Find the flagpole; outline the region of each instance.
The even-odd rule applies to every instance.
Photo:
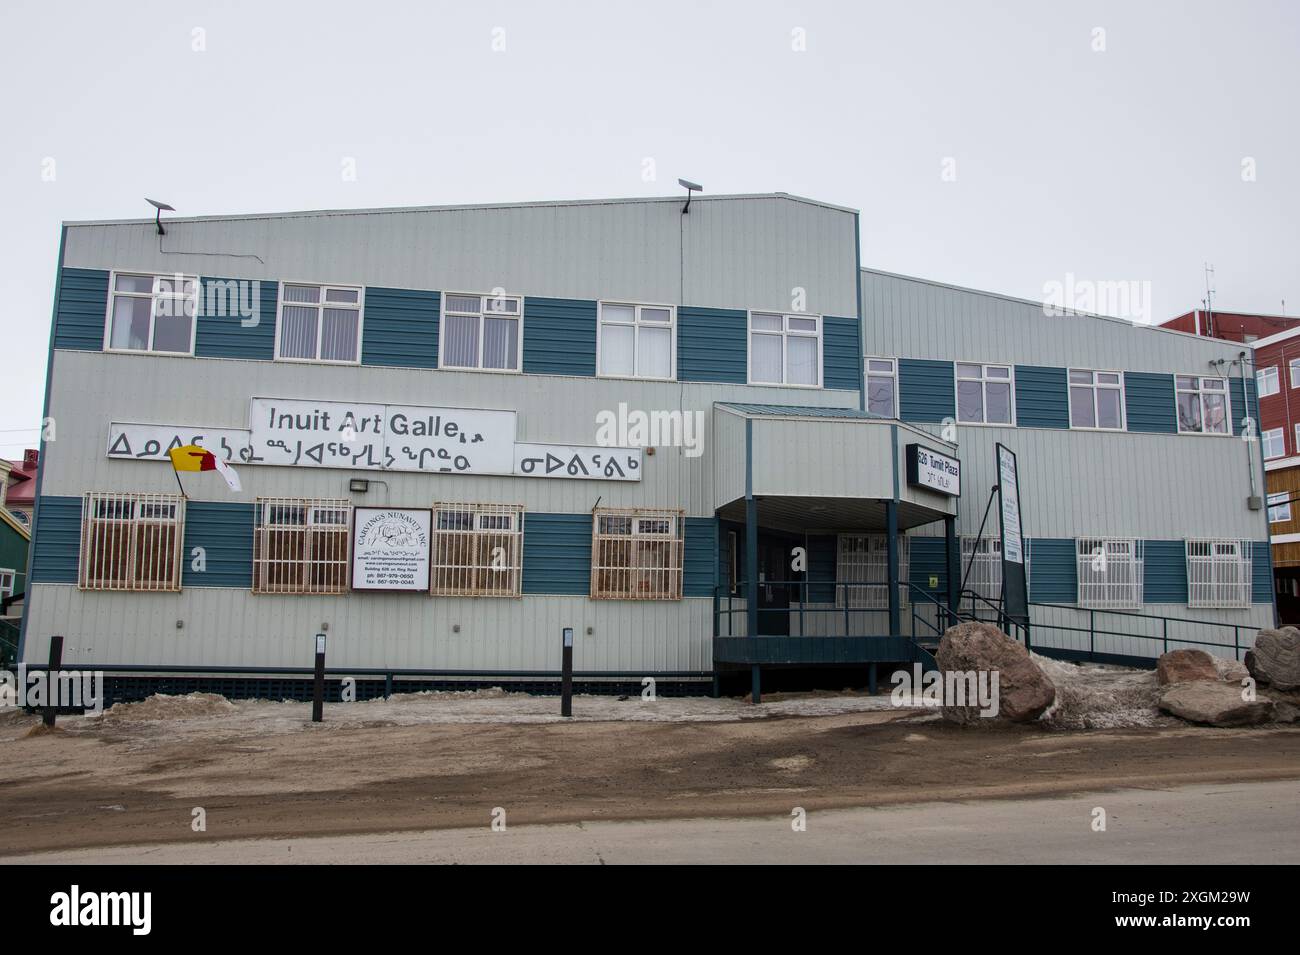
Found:
[[[177,482],[183,498],[187,500],[187,496],[185,492],[179,476],[179,472],[174,467],[174,474],[176,478]]]

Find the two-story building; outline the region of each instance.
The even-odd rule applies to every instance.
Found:
[[[1002,539],[989,511],[998,443],[1016,452],[1033,647],[1063,656],[1150,661],[1165,648],[1198,642],[1237,656],[1274,617],[1259,444],[1242,431],[1255,390],[1230,344],[1093,316],[1049,317],[1040,304],[862,269],[857,211],[786,195],[670,198],[169,219],[65,224],[53,310],[47,409],[59,436],[42,447],[23,659],[43,661],[51,635],[65,636],[64,660],[107,669],[140,689],[202,687],[230,693],[299,692],[273,681],[310,664],[315,634],[326,633],[331,672],[416,686],[493,681],[530,686],[556,679],[564,631],[571,630],[578,680],[591,685],[702,685],[735,670],[758,686],[764,667],[874,666],[916,659],[952,613],[985,611],[1002,597]],[[166,451],[191,442],[212,449],[237,470],[243,490],[233,494],[213,474],[173,472]]]

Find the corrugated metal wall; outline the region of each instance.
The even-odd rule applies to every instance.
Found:
[[[441,298],[439,291],[369,287],[365,289],[363,333],[361,359],[363,364],[376,366],[437,368]]]
[[[596,375],[597,341],[597,303],[593,301],[527,296],[524,305],[523,350],[523,372],[530,374],[579,375],[592,376]]]

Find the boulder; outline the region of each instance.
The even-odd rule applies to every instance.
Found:
[[[953,672],[997,673],[997,719],[1013,722],[1030,722],[1036,720],[1056,699],[1056,689],[1051,680],[1032,659],[1024,647],[991,624],[980,622],[967,622],[948,629],[941,640],[936,656],[939,669],[945,674]],[[942,711],[945,718],[955,722],[968,723],[983,719],[978,706],[945,706]]]
[[[1219,673],[1213,657],[1205,651],[1196,649],[1178,649],[1164,653],[1158,658],[1156,666],[1157,682],[1161,685],[1197,681],[1219,681]]]
[[[1161,693],[1158,705],[1162,710],[1187,721],[1221,727],[1232,727],[1253,725],[1269,721],[1273,717],[1274,703],[1269,699],[1243,700],[1242,687],[1216,682],[1194,681],[1168,685]]]
[[[1258,682],[1284,691],[1300,689],[1300,630],[1288,626],[1280,629],[1263,629],[1258,632],[1253,650],[1246,653],[1246,665],[1250,673]]]

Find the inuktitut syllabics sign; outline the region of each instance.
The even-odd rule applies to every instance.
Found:
[[[642,449],[517,443],[515,411],[258,398],[250,402],[249,429],[237,429],[113,422],[109,429],[107,456],[113,459],[166,460],[168,451],[191,443],[205,448],[233,463],[274,466],[404,471],[451,474],[512,475],[529,477],[640,481]]]

